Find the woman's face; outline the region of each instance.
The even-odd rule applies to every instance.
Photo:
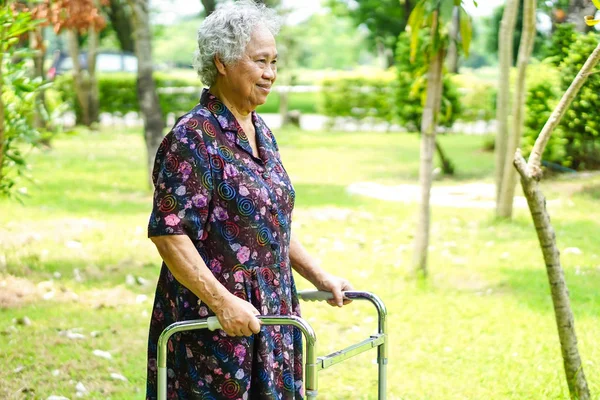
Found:
[[[276,79],[277,73],[277,53],[275,40],[273,36],[267,28],[261,25],[255,29],[247,46],[244,54],[240,60],[234,64],[224,66],[226,72],[223,83],[225,84],[227,90],[233,96],[229,99],[236,103],[237,107],[245,111],[253,111],[258,106],[265,103],[272,86]]]

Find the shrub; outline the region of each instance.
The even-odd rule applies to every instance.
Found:
[[[543,52],[543,56],[547,58],[549,62],[557,66],[558,66],[566,59],[569,54],[569,48],[577,39],[580,34],[575,29],[574,24],[564,23],[556,25],[555,29],[551,36],[550,40]]]
[[[339,117],[348,117],[359,123],[366,119],[382,122],[392,123],[394,119],[394,106],[393,102],[394,86],[393,73],[381,71],[379,73],[366,76],[359,75],[325,79],[322,86],[322,97],[323,101],[322,112],[327,116],[332,118]]]
[[[125,114],[129,112],[139,112],[135,74],[122,73],[98,74],[98,80],[100,111],[113,114]],[[194,79],[174,77],[166,74],[156,73],[154,77],[163,114],[165,116],[171,113],[180,114],[189,110],[198,102],[201,90],[198,79]],[[77,113],[78,103],[75,98],[73,87],[72,76],[64,75],[56,79],[55,86],[63,94],[71,109]]]
[[[560,132],[566,141],[565,146],[566,159],[562,163],[562,165],[579,170],[600,168],[600,153],[598,136],[600,135],[600,115],[598,111],[600,107],[600,74],[591,74],[566,113],[559,127]],[[561,65],[560,77],[561,81],[561,90],[566,91],[576,75],[585,62],[589,54],[596,48],[599,38],[594,32],[586,35],[580,35],[570,48],[569,53]]]

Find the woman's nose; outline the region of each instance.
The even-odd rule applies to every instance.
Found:
[[[276,75],[276,68],[274,65],[270,64],[263,70],[263,76],[264,78],[273,79]]]

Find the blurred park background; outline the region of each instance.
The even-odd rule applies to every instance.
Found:
[[[447,38],[438,122],[426,272],[415,279],[413,254],[421,189],[419,181],[421,127],[427,95],[430,56],[425,29],[416,45],[406,29],[415,0],[273,0],[264,2],[277,9],[286,21],[277,39],[280,61],[277,89],[258,110],[277,137],[283,160],[297,191],[293,230],[329,271],[351,280],[356,288],[377,293],[388,306],[390,331],[389,399],[569,399],[545,265],[525,197],[518,186],[508,215],[499,212],[497,95],[500,88],[515,92],[520,81],[516,66],[523,28],[523,4],[517,2],[508,79],[503,81],[499,61],[500,25],[508,0],[465,1],[462,13],[453,10],[443,33]],[[152,121],[138,100],[149,88],[141,77],[153,76],[160,140],[178,116],[196,105],[202,86],[192,67],[196,29],[218,0],[142,0],[78,1],[3,1],[0,17],[1,64],[0,195],[0,399],[140,399],[144,398],[147,329],[161,260],[145,232],[153,198],[148,176]],[[544,178],[541,185],[553,223],[576,324],[581,361],[593,399],[600,395],[600,78],[592,73],[554,132],[543,155]],[[591,0],[526,0],[535,4],[535,31],[531,56],[527,62],[520,148],[527,157],[544,123],[600,38],[583,20],[597,11]],[[377,320],[369,305],[353,304],[341,310],[310,302],[302,311],[317,333],[321,355],[364,338],[375,331]],[[363,354],[319,374],[321,399],[375,399],[377,372],[374,352]],[[300,289],[311,288],[305,280],[298,279]],[[461,48],[468,36],[468,56]],[[153,53],[140,48],[143,39]]]

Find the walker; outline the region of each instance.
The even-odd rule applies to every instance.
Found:
[[[306,400],[313,400],[317,398],[318,388],[317,372],[376,347],[378,355],[378,400],[386,400],[387,335],[386,320],[387,312],[385,306],[378,296],[368,292],[358,291],[347,291],[343,293],[345,299],[354,300],[368,300],[374,305],[378,313],[378,332],[366,339],[343,349],[321,357],[316,357],[316,336],[312,327],[302,318],[295,316],[257,316],[261,321],[262,325],[291,325],[300,329],[304,336],[306,345],[305,370],[304,382],[305,386]],[[167,344],[171,336],[178,332],[201,329],[208,329],[212,331],[221,328],[217,317],[210,317],[205,319],[177,322],[170,325],[163,331],[158,340],[157,358],[158,370],[158,400],[167,400],[167,395]],[[306,301],[324,301],[333,299],[333,295],[329,292],[311,290],[298,293],[299,298]]]

